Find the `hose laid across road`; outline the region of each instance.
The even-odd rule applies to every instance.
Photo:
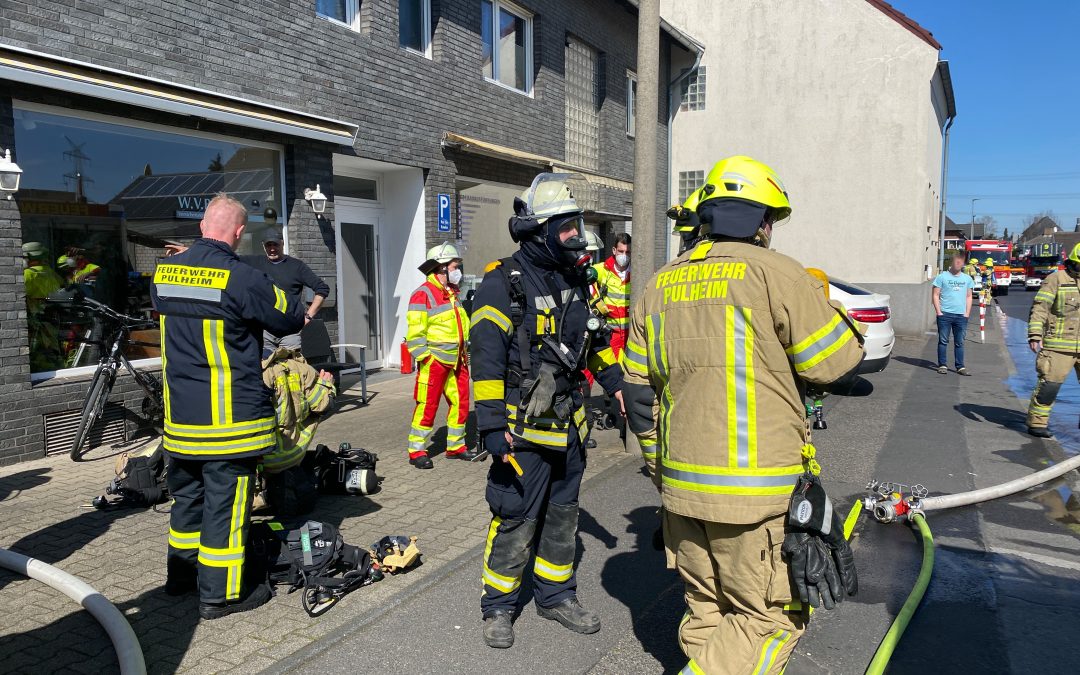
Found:
[[[921,500],[920,508],[924,511],[932,511],[969,505],[979,503],[1006,496],[1031,488],[1061,476],[1074,469],[1080,468],[1080,454],[1052,466],[1029,475],[999,485],[957,494],[929,497]]]
[[[39,560],[6,549],[0,548],[0,566],[22,575],[39,581],[63,593],[82,605],[102,626],[111,639],[122,675],[145,675],[146,667],[141,647],[133,630],[121,612],[101,594],[81,580]]]

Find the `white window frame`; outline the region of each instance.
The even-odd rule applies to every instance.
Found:
[[[636,98],[634,92],[634,87],[638,81],[636,73],[627,69],[626,78],[626,133],[629,138],[635,138],[636,132]]]
[[[346,200],[350,203],[360,206],[364,206],[382,208],[383,204],[382,198],[383,194],[382,187],[383,173],[368,171],[351,167],[336,167],[333,172],[333,176],[341,176],[360,179],[370,180],[375,183],[376,195],[376,200],[371,200],[353,197],[339,196],[335,193],[335,204],[338,199]]]
[[[213,140],[218,140],[241,144],[246,146],[276,150],[279,156],[280,195],[282,195],[282,207],[279,214],[287,255],[288,251],[289,227],[284,196],[288,194],[285,190],[285,145],[250,140],[227,135],[185,129],[114,116],[12,99],[13,110],[43,113],[140,129]],[[81,367],[31,373],[30,380],[32,385],[84,380],[95,372],[97,364]],[[161,358],[146,358],[131,361],[132,366],[146,368],[161,368]]]
[[[400,24],[399,27],[399,46],[406,51],[411,53],[420,55],[428,59],[432,59],[432,21],[431,0],[419,0],[422,6],[421,11],[422,32],[421,36],[423,48],[420,51],[405,45],[400,45]],[[399,1],[399,23],[400,21],[400,0]]]
[[[315,13],[318,18],[328,21],[339,26],[343,26],[355,31],[359,31],[360,27],[360,7],[362,0],[345,0],[346,18],[347,20],[344,22],[336,18],[319,13],[316,6]]]
[[[492,39],[492,77],[483,76],[486,81],[506,89],[533,98],[534,83],[533,78],[533,14],[521,7],[506,0],[488,0],[492,6],[492,25],[490,26]],[[498,78],[499,69],[497,43],[498,39],[498,22],[500,10],[505,11],[525,21],[525,82],[526,88],[523,90],[501,82]]]

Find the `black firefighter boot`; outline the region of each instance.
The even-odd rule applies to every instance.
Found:
[[[587,634],[597,633],[600,629],[600,619],[597,614],[582,607],[576,597],[571,597],[549,608],[537,606],[537,612],[540,617],[557,621],[570,630],[578,633]]]
[[[514,642],[514,632],[510,613],[504,610],[496,610],[484,620],[484,641],[490,648],[505,649],[511,647]]]

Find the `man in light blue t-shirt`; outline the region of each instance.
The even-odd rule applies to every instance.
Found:
[[[966,257],[962,254],[955,254],[952,259],[950,269],[942,272],[933,280],[932,301],[937,315],[938,345],[938,364],[937,371],[941,374],[947,374],[947,349],[950,331],[953,337],[956,369],[958,374],[966,376],[970,374],[964,366],[964,345],[968,320],[972,304],[974,283],[971,277],[963,272]]]

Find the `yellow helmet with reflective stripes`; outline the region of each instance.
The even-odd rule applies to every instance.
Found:
[[[719,161],[708,174],[705,184],[697,191],[697,201],[695,207],[710,200],[730,198],[745,200],[766,206],[775,210],[777,221],[790,216],[791,208],[786,190],[774,170],[765,164],[746,156],[734,156]]]
[[[1071,251],[1067,259],[1080,265],[1080,243],[1078,243]]]

